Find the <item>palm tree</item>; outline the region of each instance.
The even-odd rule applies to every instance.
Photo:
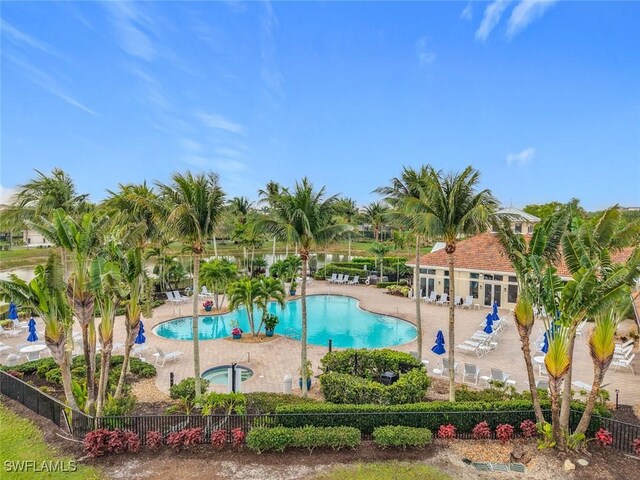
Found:
[[[430,233],[423,229],[422,225],[414,221],[415,201],[419,199],[427,176],[428,166],[422,166],[418,171],[409,167],[404,167],[401,176],[392,178],[389,186],[378,187],[375,192],[384,196],[385,201],[393,207],[387,216],[391,222],[404,229],[408,229],[415,234],[415,267],[413,277],[413,288],[416,313],[417,347],[418,358],[422,358],[422,349],[423,339],[422,332],[420,292],[420,242],[421,236]]]
[[[61,261],[57,254],[51,254],[45,265],[38,265],[34,271],[34,278],[28,283],[14,275],[10,274],[10,280],[0,280],[0,298],[7,302],[15,301],[32,310],[45,322],[45,343],[51,352],[52,356],[60,368],[63,387],[67,404],[73,409],[78,409],[72,392],[71,369],[71,352],[73,348],[72,339],[73,315],[66,296],[66,288]]]
[[[254,314],[254,307],[260,299],[259,291],[260,287],[260,281],[257,279],[247,277],[243,277],[229,286],[229,307],[231,311],[241,306],[244,306],[247,314],[248,323],[251,331],[251,334],[255,336],[256,332]]]
[[[194,360],[195,391],[198,396],[201,392],[200,365],[198,327],[199,301],[198,303],[200,261],[208,240],[211,236],[222,214],[224,203],[224,193],[219,184],[219,176],[211,172],[206,174],[199,173],[195,175],[188,171],[184,174],[178,173],[172,174],[172,184],[156,183],[160,191],[162,219],[172,230],[176,237],[187,242],[190,246],[193,263],[193,309],[192,324]]]
[[[265,189],[259,189],[258,194],[260,198],[260,203],[265,204],[268,210],[268,213],[271,214],[279,196],[287,190],[277,182],[271,180],[266,185]],[[273,238],[272,255],[272,262],[275,262],[276,248],[277,237],[274,234]],[[288,255],[288,239],[286,239],[286,255]]]
[[[51,216],[51,221],[41,216],[37,223],[30,222],[31,227],[38,231],[55,244],[71,255],[71,273],[67,282],[67,295],[74,314],[80,325],[82,334],[84,356],[87,368],[86,378],[87,394],[86,410],[91,412],[95,399],[95,362],[96,334],[94,318],[95,296],[90,284],[90,266],[101,245],[103,231],[108,219],[104,217],[97,217],[94,212],[85,213],[78,221],[61,209],[56,209]]]
[[[216,310],[219,310],[223,305],[228,285],[236,279],[238,275],[237,265],[226,259],[222,258],[211,261],[203,264],[200,271],[201,282],[209,288],[213,294],[214,298],[214,305]],[[222,294],[222,298],[220,300],[220,294]]]
[[[262,316],[260,324],[257,330],[258,334],[260,333],[261,329],[265,322],[265,319],[268,313],[267,309],[270,301],[276,301],[280,307],[283,308],[285,304],[285,291],[281,282],[274,278],[264,277],[259,280],[258,293],[257,298],[259,299],[258,304],[262,309]]]
[[[376,259],[377,269],[381,278],[384,274],[384,263],[383,265],[384,256],[391,250],[390,246],[384,243],[374,242],[368,250],[375,255]]]
[[[346,197],[340,198],[336,204],[336,209],[340,216],[346,224],[355,227],[354,222],[359,213],[359,210],[356,203],[353,199]],[[348,261],[352,260],[351,259],[351,248],[352,236],[350,231],[348,234]]]
[[[550,292],[545,289],[545,277],[555,272],[552,265],[559,260],[561,239],[568,226],[569,215],[567,209],[562,209],[535,226],[531,239],[527,244],[523,236],[514,232],[509,222],[500,223],[496,222],[496,231],[501,244],[509,259],[516,273],[519,294],[514,313],[514,318],[520,338],[536,418],[539,423],[545,423],[535,383],[530,348],[530,337],[535,320],[533,306],[539,311],[546,311],[548,293],[554,294],[554,288]],[[549,273],[546,269],[552,269]]]
[[[476,191],[481,173],[469,166],[463,172],[444,174],[428,166],[424,182],[418,182],[419,198],[407,198],[407,204],[416,224],[421,231],[429,231],[441,237],[446,244],[445,250],[449,259],[449,298],[449,346],[455,346],[455,260],[454,255],[458,239],[464,235],[474,234],[486,230],[489,226],[490,219],[497,206],[497,202],[489,190]],[[455,402],[455,392],[454,369],[450,369],[449,376],[450,381],[449,400]],[[449,347],[449,364],[454,365],[455,349]]]
[[[96,404],[96,416],[102,416],[104,407],[109,376],[111,354],[113,345],[113,337],[115,322],[116,310],[125,294],[121,284],[121,277],[118,263],[107,260],[103,257],[98,257],[93,262],[91,268],[91,286],[96,296],[96,300],[100,313],[100,322],[98,329],[100,343],[102,348],[100,358],[100,373]]]
[[[380,234],[385,223],[385,216],[388,212],[388,208],[381,202],[372,202],[372,203],[364,207],[364,216],[367,221],[371,224],[374,232],[374,241],[379,242]]]
[[[350,230],[349,226],[332,224],[337,196],[325,197],[325,188],[315,190],[312,184],[306,177],[296,184],[293,192],[284,191],[278,198],[274,206],[274,218],[264,218],[256,221],[256,227],[280,238],[285,238],[295,241],[298,246],[298,253],[302,261],[301,302],[302,321],[301,342],[301,366],[303,393],[307,394],[306,384],[307,378],[307,312],[306,295],[308,264],[310,252],[313,247],[326,245],[334,241],[336,237],[342,233]]]

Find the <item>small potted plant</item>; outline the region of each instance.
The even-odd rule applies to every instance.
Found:
[[[234,320],[234,321],[230,322],[230,325],[232,328],[231,334],[233,339],[241,339],[242,335],[243,332],[239,326],[238,322]]]
[[[279,323],[279,319],[276,315],[272,314],[267,314],[264,319],[265,325],[265,333],[267,337],[272,337],[274,333],[275,326]]]
[[[307,390],[308,392],[311,388],[312,378],[313,372],[312,368],[312,364],[310,360],[307,360],[305,365],[307,381]],[[302,369],[300,369],[299,372],[300,375],[299,380],[299,386],[302,391]]]
[[[213,306],[213,302],[212,300],[208,300],[202,303],[205,311],[208,312],[209,312],[212,310]]]
[[[297,283],[295,279],[293,279],[290,285],[290,290],[289,292],[291,296],[295,296],[296,294],[297,287]]]

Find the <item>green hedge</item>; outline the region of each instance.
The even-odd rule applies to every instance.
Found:
[[[406,279],[399,279],[399,281],[397,282],[378,282],[376,285],[377,288],[386,288],[390,286],[394,286],[398,285],[403,286],[408,286],[408,283]]]
[[[404,373],[417,368],[422,368],[421,362],[408,353],[387,349],[371,350],[373,349],[347,349],[326,354],[321,361],[323,370],[332,372],[349,374],[354,375],[372,380],[387,371],[392,371],[398,373]]]
[[[252,428],[248,434],[246,440],[248,448],[259,453],[270,450],[281,451],[288,447],[313,449],[319,447],[329,447],[335,450],[339,450],[346,447],[355,448],[361,442],[361,432],[355,428],[349,427],[322,427],[306,426],[301,428],[273,427],[260,427]]]
[[[315,404],[320,401],[313,399],[291,394],[265,392],[245,393],[247,402],[246,405],[247,409],[247,413],[259,414],[270,413],[275,413],[278,406],[296,404]]]
[[[329,264],[324,267],[320,269],[316,272],[316,277],[324,278],[331,277],[333,273],[340,274],[347,274],[351,277],[360,276],[362,280],[368,273],[362,269],[341,267],[336,266],[333,264]]]
[[[489,402],[435,402],[398,405],[366,405],[321,403],[314,405],[290,405],[277,408],[277,423],[289,427],[295,427],[307,425],[322,426],[337,426],[346,425],[356,427],[366,434],[372,433],[375,428],[388,425],[400,425],[427,428],[433,431],[438,429],[440,425],[453,424],[459,433],[469,433],[478,422],[486,420],[492,429],[502,423],[518,425],[527,418],[536,422],[531,401],[519,400],[517,401]],[[611,413],[598,405],[593,414],[610,417]],[[584,411],[584,403],[572,402],[572,410],[579,412]],[[550,409],[550,403],[546,401],[541,404],[544,410]],[[579,419],[578,415],[573,415]]]
[[[373,432],[373,439],[375,444],[383,448],[392,447],[398,447],[404,449],[408,447],[422,448],[432,442],[432,433],[429,429],[404,426],[385,426],[376,428]]]
[[[425,371],[419,367],[401,375],[399,379],[393,384],[386,386],[376,381],[347,374],[332,372],[321,375],[320,380],[322,391],[326,401],[339,404],[372,404],[387,405],[413,403],[423,400],[430,381]]]

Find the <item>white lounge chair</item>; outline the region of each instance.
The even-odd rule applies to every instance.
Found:
[[[173,295],[176,302],[179,303],[185,303],[190,301],[190,298],[185,296],[182,296],[178,290],[174,291],[173,290]]]
[[[359,276],[355,276],[355,277],[347,283],[350,285],[359,285]]]
[[[342,284],[348,284],[350,276],[345,274],[342,279],[339,283]]]
[[[22,330],[18,329],[12,329],[8,330],[2,329],[0,327],[0,334],[10,337],[15,337],[23,334]]]
[[[131,351],[131,355],[137,357],[141,359],[143,358],[142,354],[146,351],[149,350],[149,346],[142,344],[134,344],[132,347]]]
[[[583,332],[587,322],[587,320],[584,320],[577,326],[575,334],[577,337],[581,337],[583,334]]]
[[[468,340],[460,344],[455,347],[463,353],[475,353],[478,357],[482,357],[487,350],[487,347],[485,347],[479,342],[473,342]]]
[[[156,365],[164,366],[165,362],[170,361],[176,361],[184,355],[182,351],[165,352],[159,348],[155,347],[157,352],[153,355],[156,356]]]
[[[440,300],[436,301],[436,304],[439,305],[444,305],[449,303],[449,298],[448,294],[444,293],[441,297]]]
[[[212,292],[208,291],[208,289],[206,285],[204,285],[201,287],[201,291],[199,297],[204,298],[213,298],[214,294]]]
[[[624,343],[620,344],[621,343],[616,343],[615,346],[614,354],[620,354],[624,351],[627,351],[630,347],[632,351],[635,343],[633,339],[631,339]]]
[[[614,354],[613,359],[615,360],[626,359],[632,354],[634,346],[629,346],[622,350],[614,350]]]
[[[432,291],[427,298],[427,296],[422,297],[422,300],[426,302],[427,303],[435,303],[436,299],[436,295],[435,291]]]
[[[167,302],[168,301],[173,304],[177,304],[178,303],[176,300],[172,291],[166,291],[165,294],[167,298]]]
[[[462,303],[462,308],[466,308],[471,309],[473,308],[473,296],[469,295],[470,296],[467,296],[463,304]]]
[[[612,368],[615,372],[618,368],[623,368],[631,370],[632,374],[635,375],[635,373],[633,369],[632,362],[634,359],[636,354],[634,353],[627,358],[621,359],[614,359],[611,363]]]
[[[337,273],[333,273],[331,277],[330,278],[326,278],[327,282],[331,283],[335,283],[337,279]]]
[[[445,377],[449,375],[449,366],[448,359],[444,358],[442,360],[442,365],[438,368],[434,368],[433,371],[434,374]],[[454,375],[457,374],[458,368],[458,363],[454,363]]]
[[[0,342],[0,355],[5,355],[13,349],[12,347]]]
[[[463,305],[463,301],[462,296],[456,296],[455,299],[455,305],[456,307],[461,306]]]
[[[464,366],[463,379],[463,383],[468,383],[473,384],[477,386],[479,378],[480,370],[475,366],[477,365],[465,363]],[[472,382],[467,380],[467,379],[472,380]]]

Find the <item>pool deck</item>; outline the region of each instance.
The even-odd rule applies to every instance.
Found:
[[[241,343],[228,339],[206,340],[200,342],[201,371],[218,366],[237,362],[252,369],[254,376],[241,384],[245,392],[265,391],[282,392],[284,375],[291,375],[297,388],[298,369],[300,364],[300,344],[297,340],[279,337],[269,342],[261,343]],[[153,352],[157,346],[167,352],[179,350],[184,353],[179,361],[166,363],[165,367],[158,367],[157,386],[162,391],[168,392],[170,372],[174,373],[175,382],[193,375],[193,353],[191,341],[173,340],[160,337],[152,332],[152,327],[161,322],[177,317],[190,315],[191,303],[178,306],[166,304],[156,309],[153,318],[144,321],[148,347],[146,361],[154,362]],[[463,354],[456,351],[456,361],[460,366],[457,381],[462,382],[463,362],[475,364],[480,368],[480,375],[489,375],[492,367],[500,369],[516,382],[516,388],[521,391],[527,388],[525,365],[522,356],[519,337],[512,321],[501,335],[498,347],[481,358],[473,354]],[[382,289],[364,286],[333,285],[323,281],[315,281],[308,288],[308,294],[333,294],[348,295],[359,299],[361,307],[372,312],[399,317],[415,324],[415,303],[410,299],[386,294]],[[429,373],[439,365],[439,357],[430,351],[439,328],[448,337],[448,308],[423,304],[421,306],[423,334],[423,358],[429,361]],[[632,362],[637,375],[633,375],[630,370],[607,371],[604,382],[611,395],[611,401],[615,400],[615,390],[619,388],[620,404],[637,404],[640,397],[640,354]],[[477,329],[490,309],[467,310],[456,308],[456,344],[467,340]],[[585,328],[585,334],[577,339],[574,356],[573,380],[591,384],[593,371],[587,343],[588,333]],[[315,374],[319,374],[320,359],[329,351],[326,346],[308,345],[308,357],[312,362]],[[114,342],[122,342],[124,338],[123,320],[120,316],[116,322]],[[13,346],[25,341],[26,334],[17,338],[2,337],[1,342]],[[417,351],[416,340],[393,348],[402,351]],[[542,322],[536,322],[533,334],[534,340],[542,328]],[[225,386],[211,386],[209,390],[226,391]],[[629,330],[632,323],[621,326],[622,330]],[[505,317],[508,312],[500,310],[500,315]],[[537,349],[532,344],[532,353]],[[311,315],[309,321],[314,322]]]

